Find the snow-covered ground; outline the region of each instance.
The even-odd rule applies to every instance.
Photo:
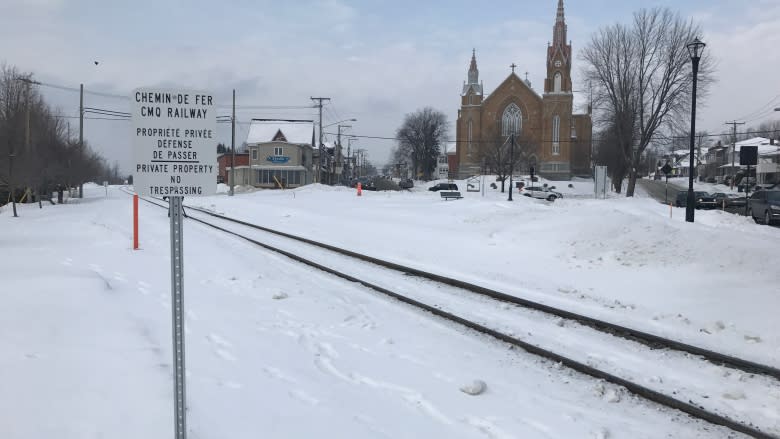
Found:
[[[361,288],[188,221],[185,225],[185,294],[190,438],[431,437],[502,438],[541,437],[648,438],[665,437],[735,437],[731,433],[654,406],[621,391],[421,313]],[[172,431],[168,217],[164,210],[141,204],[141,251],[131,250],[131,198],[113,187],[106,198],[102,188],[89,186],[84,199],[62,206],[20,206],[21,219],[0,212],[0,297],[0,374],[0,430],[3,438],[115,438],[168,437]],[[223,195],[188,202],[217,207],[285,230],[472,279],[512,286],[512,290],[633,321],[644,321],[645,305],[660,311],[687,302],[671,295],[640,302],[634,292],[617,303],[587,289],[594,281],[587,273],[594,242],[603,241],[615,254],[601,260],[599,269],[614,271],[616,280],[627,276],[618,256],[639,271],[636,248],[631,252],[594,226],[596,209],[602,224],[614,221],[636,234],[658,228],[673,235],[679,227],[696,236],[695,228],[666,219],[641,200],[562,200],[551,205],[520,197],[512,205],[495,196],[444,202],[431,192],[366,193],[359,199],[350,190],[313,186],[294,191],[261,191],[229,197]],[[747,230],[748,242],[770,241],[772,232],[713,216],[695,226],[707,230]],[[685,311],[691,318],[727,313],[723,290],[715,289],[710,302],[700,301],[700,313]],[[710,335],[723,338],[723,345],[739,351],[738,337],[749,317],[738,316],[739,327],[726,326]],[[769,274],[758,272],[759,293],[752,294],[768,308],[777,304],[771,292],[761,291]],[[476,379],[488,384],[484,394],[473,396],[461,391]],[[679,319],[658,318],[659,328],[685,328]],[[777,341],[768,330],[754,344],[766,348]],[[591,240],[564,247],[559,242],[592,233]],[[563,221],[581,224],[579,230],[555,231]],[[558,258],[563,262],[542,271],[529,270]],[[632,228],[627,218],[647,218]],[[541,248],[543,240],[558,244],[559,248]],[[576,292],[564,286],[583,283]],[[515,247],[513,252],[498,251],[503,246]],[[515,277],[498,277],[505,269]],[[554,285],[536,288],[545,280]]]
[[[752,220],[719,211],[699,211],[694,224],[684,222],[684,209],[671,209],[648,198],[613,198],[606,200],[565,198],[552,203],[515,195],[513,203],[506,201],[506,195],[489,187],[485,194],[461,190],[464,200],[442,201],[438,194],[418,184],[413,191],[391,192],[365,192],[359,198],[352,189],[315,185],[288,191],[262,191],[230,197],[223,195],[189,200],[184,202],[219,211],[231,216],[414,267],[451,276],[513,294],[775,366],[780,365],[780,321],[776,316],[780,305],[780,272],[776,268],[780,229],[755,225]]]

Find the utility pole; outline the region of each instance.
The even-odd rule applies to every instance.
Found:
[[[733,191],[736,172],[734,172],[735,164],[735,160],[736,138],[736,129],[737,125],[743,125],[746,123],[744,122],[731,121],[733,122],[726,122],[725,125],[732,125],[733,129],[733,133],[732,138],[733,141],[732,146],[732,163],[731,170],[734,174],[731,179],[731,189]]]
[[[321,171],[324,157],[323,144],[323,130],[322,119],[323,101],[330,101],[330,98],[322,97],[310,97],[311,101],[316,101],[318,102],[316,106],[319,110],[319,143],[318,147],[319,155],[319,165],[317,171],[317,181],[321,183]]]
[[[235,116],[235,89],[233,89],[232,96],[232,102],[231,133],[231,162],[230,185],[229,196],[234,196],[235,174]]]
[[[335,161],[336,159],[335,166],[337,167],[341,164],[342,160],[341,159],[342,155],[341,150],[342,152],[341,139],[341,128],[351,128],[351,125],[338,125],[337,128],[338,128],[337,141],[337,145],[334,152],[335,156]],[[348,141],[349,144],[349,138]]]
[[[83,82],[80,86],[80,98],[79,121],[79,153],[83,155],[83,130],[84,112],[83,93],[84,89]],[[79,181],[79,198],[83,198],[83,182]]]

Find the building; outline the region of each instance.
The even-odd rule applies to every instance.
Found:
[[[481,173],[481,164],[491,148],[504,143],[514,131],[522,161],[521,168],[534,166],[539,174],[551,179],[568,179],[574,175],[590,175],[591,150],[590,145],[592,130],[590,114],[573,114],[573,93],[571,76],[573,57],[571,44],[567,40],[567,26],[565,22],[563,0],[559,0],[553,32],[552,44],[548,44],[546,60],[546,77],[541,96],[534,90],[527,79],[523,80],[514,72],[516,66],[512,64],[512,72],[490,95],[484,96],[484,88],[479,78],[475,51],[473,52],[467,77],[461,92],[461,107],[458,113],[456,128],[457,154],[457,174],[460,178]]]
[[[756,137],[731,144],[722,151],[722,156],[725,160],[724,164],[720,166],[721,171],[721,175],[736,175],[742,173],[748,166],[740,166],[740,151],[743,146],[756,146],[758,154],[758,164],[754,167],[755,171],[755,175],[758,183],[765,184],[780,182],[780,163],[778,163],[778,155],[780,151],[780,147],[774,139],[769,139],[761,137]],[[751,170],[751,179],[754,174]]]
[[[218,182],[229,184],[228,170],[232,169],[231,164],[232,154],[228,152],[217,156],[218,166]],[[249,153],[236,153],[233,166],[237,168],[249,168]]]
[[[249,166],[243,169],[236,167],[236,184],[249,184],[256,187],[267,188],[290,188],[312,183],[314,179],[313,167],[314,151],[314,122],[310,120],[287,120],[253,119],[251,123],[246,142],[249,156]]]

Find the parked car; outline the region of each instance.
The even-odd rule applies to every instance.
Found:
[[[408,189],[413,188],[414,184],[412,179],[401,179],[399,183],[399,187],[402,189]]]
[[[545,187],[530,186],[523,189],[522,194],[525,196],[534,198],[539,199],[543,199],[549,201],[554,201],[559,198],[563,198],[563,195],[561,193],[554,191],[551,188]]]
[[[694,197],[696,201],[695,208],[698,209],[710,209],[719,207],[716,200],[706,192],[700,191],[694,192]],[[687,191],[678,191],[676,199],[676,207],[687,207]]]
[[[728,206],[729,202],[729,197],[727,194],[723,193],[714,193],[709,195],[714,199],[717,204],[718,207],[721,207],[725,205]]]
[[[780,221],[780,190],[759,190],[753,194],[750,198],[748,207],[750,216],[758,223],[760,221],[768,225]]]
[[[458,191],[458,188],[456,184],[452,183],[439,183],[431,187],[427,190],[431,191],[448,190],[454,191]]]

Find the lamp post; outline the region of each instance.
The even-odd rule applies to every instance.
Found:
[[[686,222],[694,222],[695,202],[695,198],[693,189],[694,173],[694,146],[696,106],[696,94],[698,69],[699,63],[705,44],[696,37],[693,42],[686,45],[692,62],[693,73],[692,88],[692,100],[691,119],[690,140],[689,163],[689,186],[687,195],[686,212]]]

